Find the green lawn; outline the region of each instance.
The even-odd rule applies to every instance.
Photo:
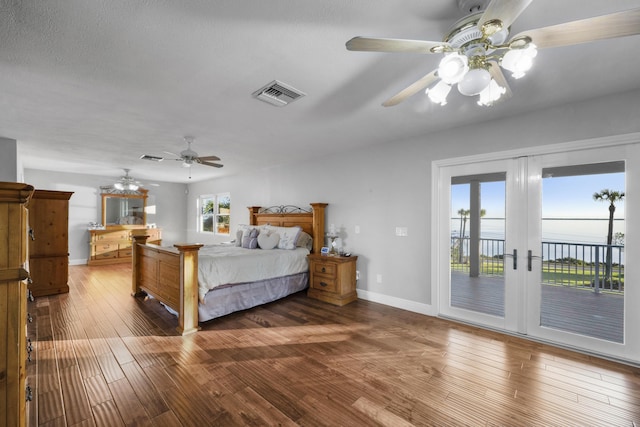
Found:
[[[544,262],[542,266],[542,283],[562,285],[579,286],[587,286],[591,288],[595,273],[595,267],[586,265],[579,265],[563,263]],[[482,260],[481,270],[481,275],[500,276],[504,275],[503,265],[501,260],[497,261],[494,259],[486,258]],[[620,283],[624,286],[624,267],[619,269],[615,267],[611,277],[614,284],[614,290],[617,290],[617,284]],[[469,264],[463,263],[451,262],[451,269],[455,271],[469,271]],[[599,272],[602,281],[604,277],[605,269],[602,265]],[[509,264],[510,260],[505,261]]]

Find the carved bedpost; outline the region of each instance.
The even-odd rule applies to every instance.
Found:
[[[250,215],[249,221],[249,225],[256,225],[256,219],[255,215],[259,213],[261,207],[257,206],[250,206],[252,207],[248,207]]]
[[[313,229],[314,233],[313,238],[313,253],[320,253],[325,241],[325,209],[328,204],[326,203],[311,203],[313,210]]]
[[[180,253],[180,305],[178,317],[178,325],[177,330],[182,335],[190,334],[198,331],[198,304],[199,300],[198,287],[198,251],[204,244],[174,244]]]
[[[142,269],[140,264],[142,261],[138,244],[145,245],[149,235],[133,235],[132,266],[132,296],[136,297],[146,295],[140,288],[141,278],[141,271]]]

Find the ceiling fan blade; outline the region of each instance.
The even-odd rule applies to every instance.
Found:
[[[197,157],[202,161],[217,161],[221,160],[219,157],[215,156],[199,156],[201,157]]]
[[[204,161],[197,162],[203,165],[219,168],[223,167],[223,165],[221,164]]]
[[[182,160],[180,155],[177,154],[172,152],[164,151],[163,152],[163,153],[168,154],[176,158],[172,159],[167,159],[170,160]]]
[[[425,41],[401,39],[378,38],[358,37],[354,37],[346,43],[346,49],[353,51],[365,51],[388,52],[417,53],[426,54],[437,53],[430,50],[435,47],[447,47],[451,45],[445,42]]]
[[[509,85],[499,64],[495,61],[490,61],[491,66],[489,70],[492,77],[496,82],[500,86],[506,89],[505,93],[500,97],[499,101],[506,100],[512,96],[512,91]]]
[[[524,31],[514,36],[512,40],[528,36],[538,48],[566,46],[611,38],[616,38],[640,34],[640,8],[594,17],[541,28]]]
[[[437,80],[438,78],[436,75],[437,69],[431,72],[386,101],[382,105],[386,107],[394,106],[400,103],[409,97],[424,89]]]
[[[482,30],[484,35],[488,36],[502,29],[491,25],[491,21],[499,20],[502,24],[502,28],[508,28],[529,5],[532,0],[492,0],[487,7],[478,22],[477,26]],[[486,28],[484,24],[488,24]],[[488,28],[494,29],[493,31]]]

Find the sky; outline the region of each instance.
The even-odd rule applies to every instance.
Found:
[[[607,227],[609,214],[609,202],[593,200],[593,194],[602,190],[625,191],[624,180],[624,173],[611,173],[609,174],[585,175],[566,177],[544,178],[542,182],[542,236],[544,240],[569,242],[598,243],[606,242]],[[482,229],[481,233],[483,238],[504,238],[504,223],[505,209],[505,182],[488,182],[481,184],[481,208],[487,211],[482,221]],[[469,184],[451,186],[452,233],[459,234],[460,224],[458,209],[469,209]],[[624,200],[616,203],[614,232],[624,233]],[[465,235],[469,233],[467,224]],[[574,221],[552,219],[570,219]]]
[[[542,186],[542,218],[586,218],[609,219],[608,202],[600,201],[594,201],[593,194],[604,189],[619,191],[624,191],[624,173],[614,173],[610,174],[586,175],[568,177],[544,178]],[[486,210],[486,218],[504,218],[505,192],[505,186],[504,182],[481,183],[481,207]],[[469,185],[453,185],[451,194],[452,206],[452,217],[458,217],[457,210],[469,208]],[[624,200],[616,203],[615,219],[624,219]]]

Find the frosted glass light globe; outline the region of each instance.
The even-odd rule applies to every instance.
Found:
[[[465,96],[473,96],[478,94],[484,90],[489,84],[491,80],[491,75],[487,70],[480,68],[469,70],[458,84],[458,91]]]
[[[452,87],[442,80],[435,85],[435,86],[431,88],[426,90],[426,92],[430,100],[434,103],[441,105],[441,106],[446,105],[447,101],[446,99]]]
[[[443,81],[448,84],[456,84],[462,79],[469,69],[468,62],[468,58],[465,56],[457,53],[453,53],[446,56],[439,62],[438,75],[441,79]]]

